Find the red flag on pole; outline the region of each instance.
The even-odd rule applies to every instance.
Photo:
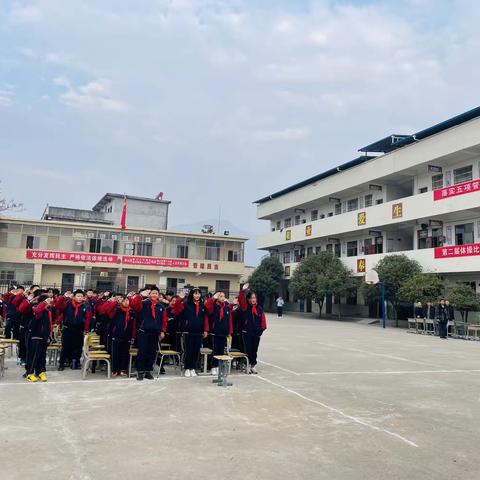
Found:
[[[121,218],[121,229],[124,230],[126,229],[126,222],[127,204],[127,199],[125,194],[124,197],[124,201],[122,213]]]

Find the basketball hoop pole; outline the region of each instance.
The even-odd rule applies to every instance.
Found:
[[[382,327],[385,328],[386,328],[386,314],[385,295],[385,287],[384,282],[379,282],[381,288],[382,314]]]

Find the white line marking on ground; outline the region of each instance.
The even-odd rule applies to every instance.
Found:
[[[395,360],[413,363],[418,364],[431,366],[435,367],[436,365],[434,364],[417,360],[385,354],[364,350],[351,347],[347,347],[339,345],[331,344],[320,342],[315,342],[316,344],[326,346],[332,348],[349,351],[353,352],[362,353],[374,356],[378,356]]]
[[[43,383],[38,382],[39,385],[55,385],[74,384],[76,383],[88,385],[108,383],[112,385],[122,385],[134,383],[138,383],[135,378],[127,379],[117,380],[106,379],[92,380],[50,381]],[[162,378],[151,380],[144,380],[142,383],[138,382],[139,385],[145,385],[152,384],[157,382],[161,383],[163,382],[183,380],[187,381],[189,380],[194,382],[194,379],[188,379],[185,377],[162,377]],[[29,382],[6,382],[0,381],[0,387],[13,386],[24,386],[37,385]],[[198,376],[197,379],[205,378],[210,380],[215,377],[209,376]]]
[[[390,375],[421,374],[430,374],[441,373],[445,374],[456,373],[480,373],[480,369],[476,370],[434,370],[392,371],[335,371],[315,372],[311,372],[297,373],[296,375],[300,376],[307,375],[320,375],[318,376],[327,375],[359,375],[363,374],[368,375]]]
[[[259,361],[259,363],[276,368],[285,372],[295,375],[299,375],[299,373],[293,371],[267,362],[263,361]]]
[[[394,432],[371,424],[364,421],[359,418],[349,415],[338,409],[306,396],[281,384],[272,381],[258,374],[256,378],[282,389],[304,400],[322,407],[346,419],[358,424],[376,431],[381,432],[398,439],[410,446],[418,448],[418,445],[412,441]]]

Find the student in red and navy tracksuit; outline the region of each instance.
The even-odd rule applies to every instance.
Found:
[[[64,297],[59,297],[56,306],[63,314],[62,343],[62,348],[60,356],[60,361],[58,369],[60,371],[64,370],[66,363],[69,362],[72,369],[80,369],[80,359],[82,352],[84,334],[89,332],[92,313],[86,304],[83,290],[76,290],[71,298]]]
[[[27,295],[18,294],[14,300],[18,312],[20,316],[19,325],[19,341],[18,348],[20,363],[26,365],[28,353],[29,333],[29,327],[34,317],[32,308],[32,304],[36,302],[36,298],[43,292],[37,287],[32,291],[33,287],[29,290]]]
[[[202,295],[200,289],[195,288],[189,291],[187,300],[184,301],[185,297],[185,292],[180,292],[179,299],[174,304],[172,308],[172,313],[179,318],[181,329],[186,333],[185,338],[185,377],[193,377],[197,376],[195,369],[197,365],[199,355],[202,344],[202,339],[207,337],[209,329],[209,320],[207,312],[202,300]]]
[[[18,341],[19,337],[19,328],[20,316],[15,305],[14,305],[13,301],[19,293],[23,294],[25,290],[23,286],[18,286],[7,292],[3,296],[4,309],[5,327],[5,338],[9,339],[12,338]]]
[[[205,301],[205,307],[209,316],[210,322],[210,333],[213,333],[213,354],[211,374],[216,376],[218,373],[218,361],[214,356],[224,355],[227,344],[227,337],[232,335],[233,328],[232,323],[232,308],[225,298],[225,294],[222,292],[218,292],[213,296]]]
[[[38,297],[38,301],[37,305],[33,307],[33,318],[29,327],[29,331],[28,340],[29,338],[27,365],[27,374],[26,378],[28,382],[47,381],[46,368],[46,358],[48,342],[51,336],[53,323],[53,313],[52,311],[53,299],[46,294],[43,294]]]
[[[124,378],[128,376],[129,353],[130,347],[136,335],[136,330],[135,313],[130,307],[130,299],[123,295],[118,295],[117,297],[109,299],[101,308],[102,314],[106,316],[110,319],[110,328],[109,335],[111,339],[112,371],[112,376],[115,377],[119,375]],[[119,296],[123,299],[118,302]]]
[[[136,312],[138,317],[137,344],[138,349],[137,364],[137,380],[150,379],[154,379],[151,373],[157,352],[159,339],[164,340],[168,320],[166,307],[159,299],[159,291],[157,287],[153,287],[151,290],[145,289],[141,290],[139,295],[133,297],[130,303],[131,308]]]
[[[263,309],[257,302],[257,298],[255,293],[251,291],[246,294],[250,284],[246,283],[239,295],[239,305],[243,328],[243,336],[246,352],[249,358],[250,368],[250,373],[256,374],[257,354],[261,336],[267,327],[265,314]]]

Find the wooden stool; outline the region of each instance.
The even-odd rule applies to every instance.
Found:
[[[219,361],[218,369],[218,375],[217,379],[212,380],[212,383],[217,383],[218,386],[222,386],[224,387],[233,385],[234,383],[228,382],[227,378],[230,370],[230,364],[234,357],[227,355],[219,355],[213,357]]]

